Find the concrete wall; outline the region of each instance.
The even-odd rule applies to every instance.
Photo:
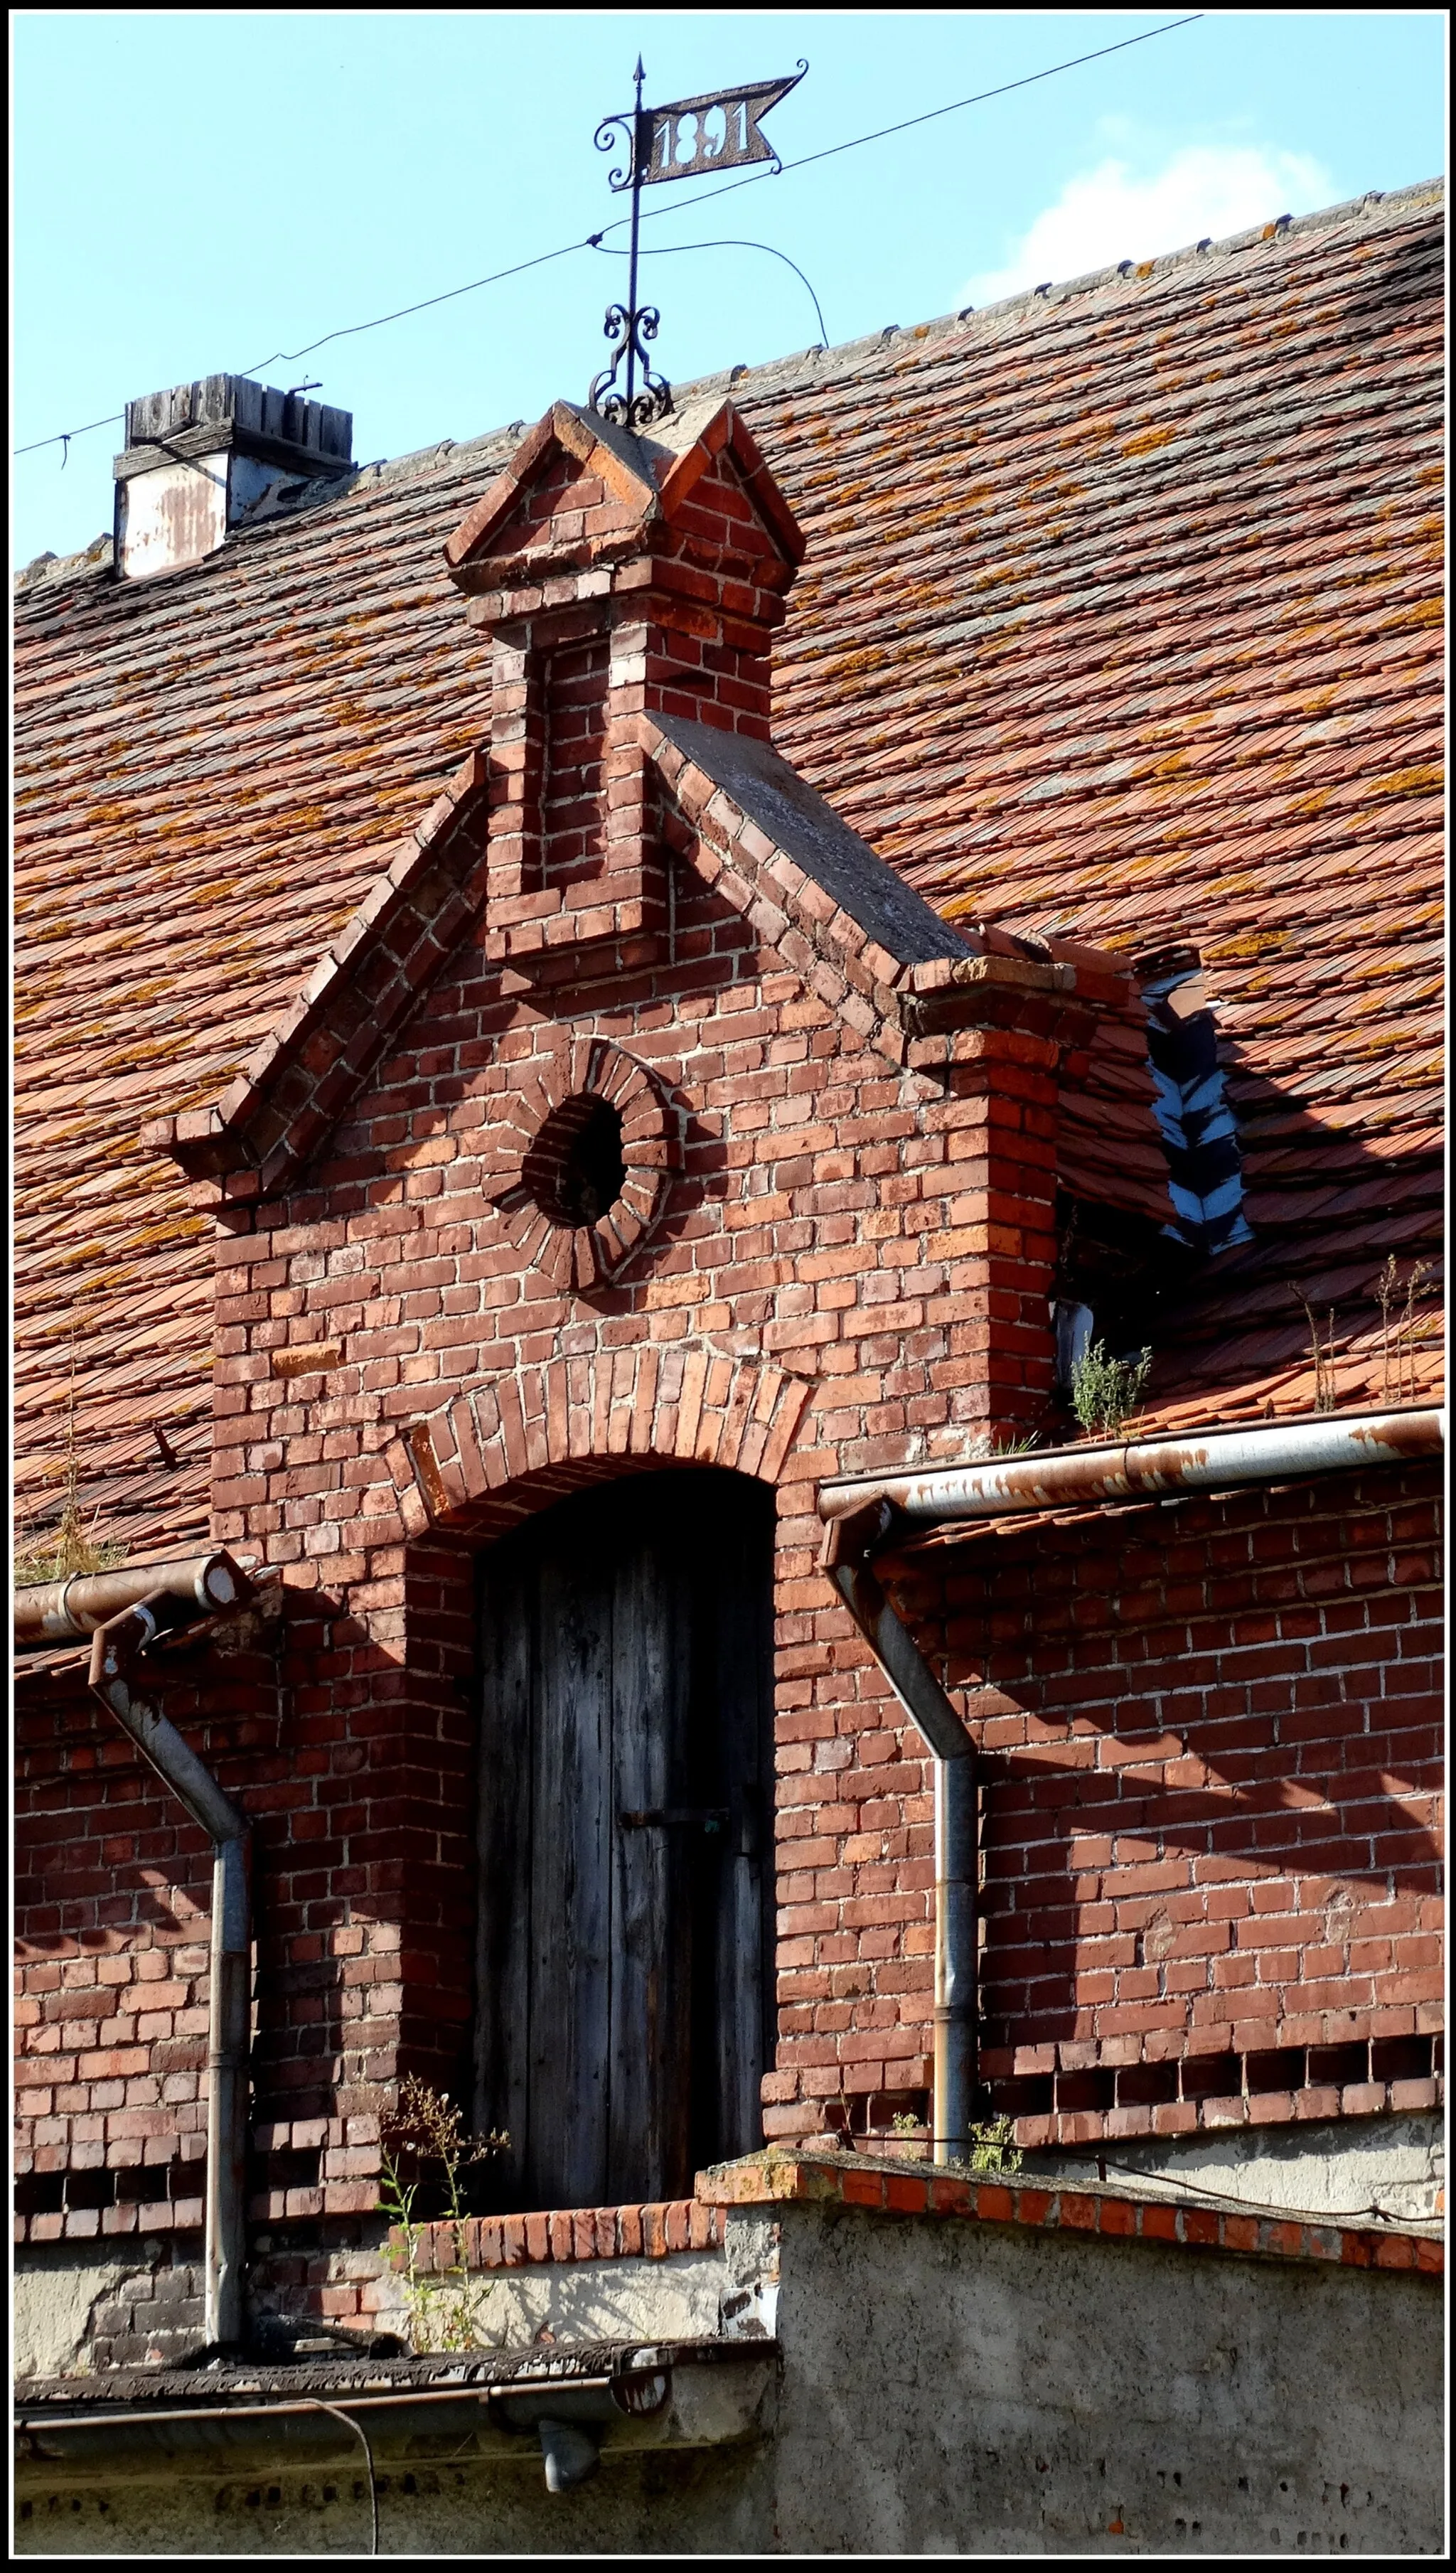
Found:
[[[1056,2554],[1439,2553],[1441,2546],[1441,2297],[1423,2277],[1312,2262],[1257,2259],[984,2223],[793,2205],[729,2218],[724,2285],[761,2285],[770,2310],[775,2267],[782,2370],[775,2417],[735,2446],[605,2456],[597,2478],[567,2496],[547,2497],[537,2459],[479,2462],[433,2454],[427,2440],[380,2464],[381,2553],[989,2553]],[[368,2495],[358,2461],[342,2456],[336,2468],[169,2476],[164,2485],[28,2468],[22,2486],[21,2554],[366,2553]],[[687,2275],[663,2277],[663,2293],[681,2299]]]
[[[785,2219],[779,2323],[785,2358],[775,2484],[781,2547],[879,2552],[1186,2553],[1439,2551],[1441,2540],[1441,2302],[1425,2281],[1330,2264],[1260,2261],[1008,2228],[804,2210]]]
[[[1428,2221],[1439,2214],[1445,2179],[1445,2132],[1440,2113],[1320,2121],[1153,2139],[1115,2139],[1083,2149],[1060,2147],[1024,2156],[1024,2177],[1029,2180],[1046,2171],[1061,2185],[1078,2178],[1116,2187],[1131,2178],[1173,2199],[1202,2191],[1215,2198],[1329,2221]]]
[[[476,2273],[469,2284],[475,2346],[517,2351],[545,2338],[562,2343],[713,2338],[723,2327],[722,2301],[736,2283],[719,2250],[647,2259],[622,2258],[534,2264],[496,2274]],[[174,2365],[199,2343],[199,2331],[177,2333],[169,2323],[177,2292],[189,2295],[189,2311],[201,2298],[200,2264],[173,2265],[156,2241],[141,2241],[130,2258],[106,2258],[82,2245],[21,2246],[15,2255],[12,2298],[15,2379],[105,2372],[114,2362],[120,2322],[130,2365],[157,2359]],[[377,2329],[408,2341],[410,2319],[401,2278],[380,2260]],[[268,2319],[254,2311],[262,2347]],[[334,2332],[343,2350],[359,2335]],[[314,2317],[317,2330],[329,2333],[329,2324]]]

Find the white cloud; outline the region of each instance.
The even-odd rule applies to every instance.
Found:
[[[1335,185],[1325,168],[1310,156],[1249,147],[1208,145],[1183,148],[1152,176],[1136,176],[1126,160],[1111,159],[1068,182],[1057,202],[1038,216],[1002,268],[971,279],[963,292],[967,300],[983,306],[1044,283],[1069,280],[1126,259],[1140,261],[1208,237],[1216,240],[1285,214],[1307,213],[1334,201]]]

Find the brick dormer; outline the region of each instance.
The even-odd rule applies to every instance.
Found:
[[[666,925],[666,877],[655,863],[641,716],[668,713],[767,742],[770,729],[771,640],[805,543],[750,433],[730,404],[697,405],[644,438],[557,402],[444,548],[451,579],[469,596],[469,621],[488,637],[491,671],[487,956],[547,965],[569,944],[571,976],[650,963]]]

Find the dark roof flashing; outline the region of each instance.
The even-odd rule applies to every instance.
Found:
[[[723,788],[746,816],[901,965],[965,959],[976,951],[769,745],[755,738],[659,712],[651,721],[690,761]]]

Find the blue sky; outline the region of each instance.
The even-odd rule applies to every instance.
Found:
[[[15,445],[119,412],[126,399],[214,371],[253,373],[285,388],[319,378],[322,399],[352,412],[361,462],[537,416],[557,394],[580,398],[601,359],[603,306],[622,289],[626,262],[583,249],[516,279],[291,360],[279,353],[586,236],[620,213],[591,140],[598,117],[629,102],[631,64],[642,49],[649,103],[811,66],[767,126],[785,162],[1176,20],[1167,12],[13,12]],[[913,131],[699,206],[710,181],[649,191],[644,239],[662,246],[742,238],[786,252],[813,281],[832,343],[1288,213],[1434,177],[1444,166],[1445,18],[1441,11],[1226,12]],[[643,282],[663,313],[657,363],[675,380],[795,352],[820,338],[811,299],[787,266],[757,250],[730,249],[649,262]],[[113,428],[15,459],[12,559],[76,549],[110,526]]]

